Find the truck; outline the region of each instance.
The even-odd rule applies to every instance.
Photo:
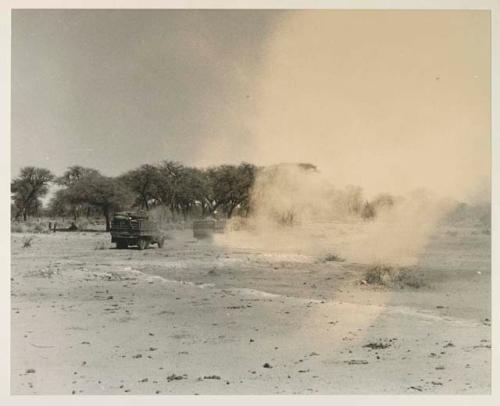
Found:
[[[130,246],[137,246],[139,250],[147,249],[150,244],[157,244],[159,248],[163,247],[165,239],[164,235],[154,221],[150,219],[147,213],[139,212],[117,212],[113,217],[111,224],[111,242],[116,244],[117,249],[124,249]]]
[[[226,225],[225,221],[215,219],[211,218],[206,218],[208,219],[198,220],[193,222],[193,236],[197,239],[211,239],[214,233],[223,233]]]

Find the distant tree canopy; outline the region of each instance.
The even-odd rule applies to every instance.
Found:
[[[254,183],[257,169],[254,165],[243,163],[239,165],[223,165],[206,169],[188,167],[174,161],[164,161],[154,165],[146,164],[113,178],[105,176],[95,169],[78,166],[70,166],[62,176],[49,178],[62,188],[55,192],[49,204],[48,212],[54,216],[72,216],[75,222],[80,215],[100,212],[105,218],[108,229],[111,215],[118,210],[136,208],[146,210],[160,206],[170,211],[174,217],[181,216],[185,219],[190,215],[201,216],[212,215],[216,213],[231,217],[237,208],[240,215],[247,215],[249,208],[250,191]],[[46,193],[46,188],[40,191]]]
[[[209,210],[213,212],[220,207],[227,215],[229,219],[232,215],[235,208],[239,206],[243,210],[248,213],[249,207],[250,191],[255,181],[257,167],[251,164],[243,163],[238,166],[228,165],[224,165],[207,169],[207,176],[208,184],[206,189],[207,195],[205,199]]]
[[[11,182],[11,189],[13,205],[15,210],[15,217],[16,219],[22,216],[26,222],[28,216],[36,213],[41,206],[40,198],[45,196],[48,191],[48,184],[56,178],[49,170],[41,168],[31,167],[25,167],[21,169],[20,175]]]
[[[26,218],[29,214],[36,213],[41,204],[39,198],[44,196],[48,190],[48,184],[52,182],[61,188],[54,193],[49,204],[48,213],[54,216],[71,216],[75,222],[82,215],[94,215],[98,213],[105,218],[107,230],[110,226],[110,218],[115,211],[135,208],[148,211],[155,207],[162,207],[169,211],[174,218],[180,216],[185,219],[189,216],[208,216],[215,215],[230,218],[236,213],[241,216],[247,216],[252,209],[250,198],[257,174],[261,169],[252,164],[244,162],[238,165],[221,165],[202,169],[185,166],[178,162],[165,160],[157,164],[145,164],[115,177],[104,176],[96,169],[79,166],[70,166],[61,176],[56,178],[46,169],[28,167],[22,169],[20,176],[13,181],[11,187],[13,195],[12,209],[16,217],[22,216]],[[367,217],[373,216],[370,205],[364,207],[360,189],[353,187],[348,194],[347,204],[349,212],[360,213],[364,210]],[[287,164],[296,165],[303,170],[317,173],[317,168],[311,163]],[[390,198],[384,197],[373,203],[375,207],[390,204]]]
[[[110,219],[113,212],[127,208],[133,203],[133,194],[131,191],[121,179],[103,176],[96,170],[78,167],[79,169],[76,173],[73,166],[64,174],[62,178],[67,188],[57,191],[51,202],[51,207],[55,212],[60,214],[68,211],[68,207],[75,219],[80,212],[78,209],[84,207],[98,209],[105,218],[107,232],[110,228]]]
[[[136,169],[127,172],[119,177],[119,178],[130,190],[135,196],[135,205],[144,209],[149,210],[151,204],[158,199],[158,186],[160,183],[160,175],[159,168],[153,165],[145,164]]]
[[[156,207],[163,207],[175,218],[201,217],[215,215],[230,218],[236,213],[241,216],[248,216],[251,210],[251,193],[255,201],[256,192],[254,187],[257,173],[266,174],[270,183],[281,171],[296,168],[310,175],[318,172],[317,167],[309,163],[281,164],[265,168],[259,168],[252,164],[244,162],[238,165],[221,165],[202,169],[185,166],[178,162],[165,160],[157,164],[145,164],[115,177],[104,176],[96,169],[79,166],[70,166],[60,177],[56,177],[47,169],[31,167],[22,168],[19,176],[11,182],[12,201],[11,208],[12,216],[17,219],[40,214],[42,206],[41,199],[48,193],[48,185],[52,183],[60,187],[51,198],[47,212],[53,216],[71,216],[75,222],[81,216],[102,215],[106,223],[106,229],[110,230],[110,219],[114,212],[127,209],[149,210]],[[334,210],[366,220],[371,220],[395,204],[395,197],[385,194],[379,195],[370,201],[364,199],[362,189],[356,186],[348,186],[342,193],[325,191],[324,198],[334,201]],[[286,205],[287,196],[282,196],[284,200],[279,202],[276,215],[279,220],[286,224],[295,222],[295,213]],[[292,175],[290,188],[296,187]],[[283,189],[283,179],[277,181]],[[281,193],[279,187],[276,193]]]
[[[101,209],[106,222],[106,230],[110,231],[110,217],[114,211],[125,209],[131,205],[133,201],[133,196],[126,186],[118,180],[110,177],[103,176],[99,174],[93,174],[82,178],[75,184],[68,188],[68,193],[73,202],[79,202],[86,203],[97,208]]]
[[[84,211],[89,215],[93,207],[86,201],[76,199],[71,192],[71,188],[79,183],[82,179],[100,176],[102,175],[96,169],[79,166],[70,166],[61,177],[56,178],[55,183],[66,188],[58,190],[49,205],[49,212],[56,215],[72,214],[74,222]]]
[[[175,161],[164,161],[157,165],[143,165],[118,177],[131,191],[135,197],[135,206],[148,210],[152,207],[160,205],[166,207],[174,214],[180,214],[185,218],[197,208],[202,216],[212,214],[219,210],[230,218],[237,206],[245,213],[248,209],[249,193],[255,179],[256,166],[244,163],[237,166],[233,165],[223,165],[209,168],[204,170],[185,166]]]
[[[56,181],[57,184],[68,187],[72,186],[79,182],[82,178],[90,176],[95,176],[100,175],[99,171],[94,169],[80,166],[71,166],[66,170],[62,176],[57,178]]]

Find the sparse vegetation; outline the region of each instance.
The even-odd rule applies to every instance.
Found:
[[[78,230],[84,231],[88,229],[90,225],[90,222],[86,219],[79,219],[75,224]]]
[[[38,233],[47,233],[48,231],[48,230],[47,226],[41,223],[36,223],[33,229],[33,232]]]
[[[165,161],[157,164],[146,164],[116,177],[105,176],[95,169],[76,166],[69,167],[61,177],[56,178],[49,173],[45,174],[44,182],[37,193],[41,198],[46,192],[47,184],[51,182],[63,187],[56,191],[45,212],[52,217],[72,218],[79,230],[85,230],[89,219],[100,215],[105,218],[108,232],[110,216],[118,210],[135,209],[154,210],[158,208],[165,209],[172,219],[176,221],[215,215],[230,218],[235,214],[246,216],[249,211],[250,191],[255,179],[257,167],[247,163],[236,165],[221,165],[203,169],[185,166],[179,162]],[[26,175],[28,169],[38,171],[38,168],[24,168],[19,179],[12,183],[13,201],[12,208],[14,217],[18,218],[22,214],[43,213],[39,199],[29,203],[23,203],[21,193],[25,190],[18,187]],[[22,208],[29,204],[28,210]]]
[[[103,241],[98,241],[95,246],[94,249],[97,250],[104,250],[108,247],[107,246]]]
[[[393,266],[381,264],[377,264],[377,265],[370,267],[365,273],[363,281],[369,285],[373,285],[403,288],[408,287],[417,289],[426,286],[421,276],[416,270],[408,268],[400,267],[395,268]]]
[[[24,231],[24,226],[22,224],[18,223],[11,223],[11,233],[23,233]]]
[[[22,239],[23,247],[23,248],[27,248],[31,247],[34,237],[32,236],[27,236]]]
[[[337,255],[332,253],[325,256],[324,261],[327,262],[342,262],[346,260]]]
[[[43,168],[29,167],[23,167],[21,171],[20,175],[11,182],[12,204],[15,219],[22,218],[25,222],[29,216],[35,214],[41,209],[42,205],[40,198],[46,195],[48,191],[48,184],[54,179],[54,175],[48,170]]]
[[[27,276],[37,278],[51,278],[55,276],[55,275],[59,275],[61,274],[60,270],[56,267],[49,265],[48,266],[43,268],[39,269],[32,270],[27,273]]]
[[[277,223],[283,226],[292,226],[296,224],[297,222],[297,218],[296,213],[292,210],[285,211],[287,212],[277,214]]]
[[[20,223],[15,221],[11,226],[11,232],[32,233],[48,233],[49,231],[48,227],[48,223],[44,221],[32,221],[28,220],[28,221]]]

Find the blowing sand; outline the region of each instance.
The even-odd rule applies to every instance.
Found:
[[[441,228],[436,231],[419,265],[425,285],[419,288],[390,288],[360,283],[368,265],[330,260],[325,257],[225,247],[206,241],[194,240],[190,231],[177,231],[163,248],[116,250],[105,233],[63,233],[35,235],[31,247],[23,248],[23,234],[12,234],[12,319],[11,394],[74,394],[81,395],[126,394],[134,395],[171,394],[489,394],[491,381],[490,237],[473,228],[462,227],[453,230]]]

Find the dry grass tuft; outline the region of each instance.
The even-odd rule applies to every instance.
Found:
[[[48,226],[41,223],[37,223],[33,226],[33,230],[31,230],[35,233],[48,233]]]
[[[378,264],[369,268],[365,273],[363,281],[367,284],[381,286],[403,288],[408,287],[417,289],[426,286],[421,276],[416,270],[407,268],[399,267],[396,268],[392,266],[383,264]]]
[[[99,241],[95,244],[94,249],[97,250],[104,250],[108,247],[107,246],[103,241]]]
[[[22,239],[23,244],[23,248],[27,248],[31,247],[32,241],[33,243],[34,237],[32,236],[27,236]]]
[[[328,254],[324,259],[325,262],[343,262],[346,260],[335,254]]]
[[[49,233],[48,223],[36,221],[30,221],[22,222],[13,221],[11,224],[11,232],[16,233]]]

